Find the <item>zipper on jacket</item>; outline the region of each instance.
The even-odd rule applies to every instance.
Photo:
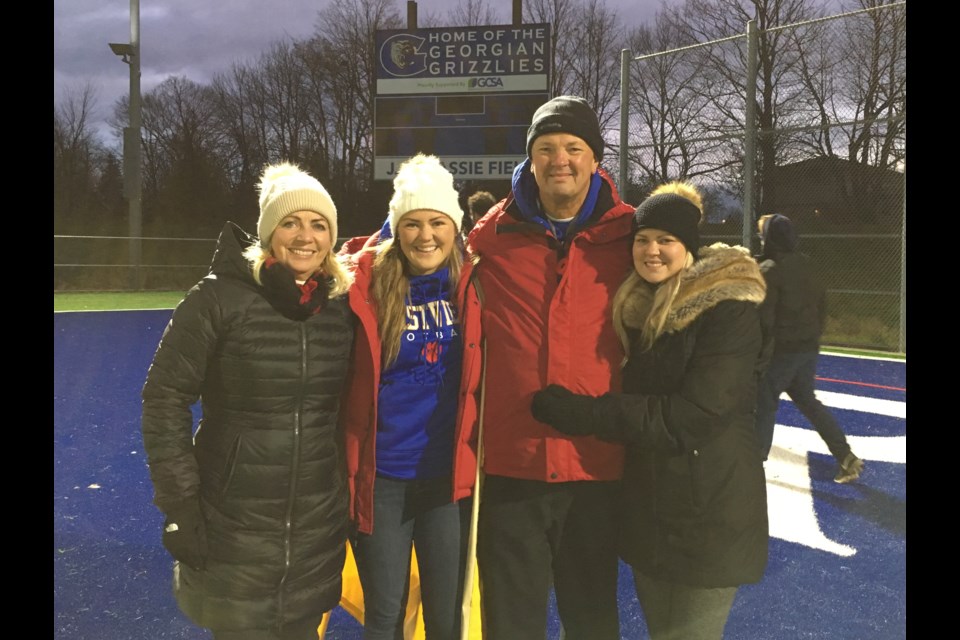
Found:
[[[222,501],[226,496],[232,482],[236,467],[239,451],[241,444],[241,435],[239,432],[235,437],[230,447],[225,467],[224,474],[220,491],[220,500]]]
[[[290,570],[292,550],[292,515],[297,489],[297,484],[302,427],[303,395],[307,382],[307,345],[306,322],[299,322],[300,333],[301,381],[297,394],[297,399],[293,429],[293,445],[290,480],[288,499],[284,520],[284,571],[279,583],[278,594],[278,632],[283,633],[284,593],[285,584]]]

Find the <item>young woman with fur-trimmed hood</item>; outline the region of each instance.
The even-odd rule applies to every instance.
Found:
[[[567,434],[597,437],[627,444],[623,486],[620,554],[633,568],[637,592],[652,638],[720,639],[739,584],[760,581],[767,563],[768,527],[764,473],[753,421],[762,338],[758,306],[765,296],[765,283],[757,265],[745,248],[720,244],[700,248],[698,226],[702,213],[702,197],[691,184],[676,182],[660,186],[635,210],[632,270],[616,294],[612,305],[613,321],[627,353],[623,368],[623,391],[592,398],[552,384],[535,395],[532,410],[536,418]]]

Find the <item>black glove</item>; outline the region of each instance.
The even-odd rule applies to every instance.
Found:
[[[198,497],[193,497],[168,509],[162,537],[162,544],[176,560],[194,569],[199,570],[204,568],[207,551],[207,545],[205,524],[200,508]]]
[[[543,422],[568,435],[591,435],[596,433],[598,425],[593,417],[594,396],[578,395],[559,385],[551,384],[544,389],[535,393],[532,402],[532,414],[538,421]]]

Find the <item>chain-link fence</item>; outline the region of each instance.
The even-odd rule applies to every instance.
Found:
[[[905,111],[906,3],[900,2],[763,30],[748,22],[742,35],[664,49],[652,36],[683,38],[684,28],[653,30],[647,48],[655,53],[637,56],[623,51],[619,184],[628,201],[639,202],[656,184],[682,178],[698,185],[705,194],[704,239],[742,244],[757,252],[756,220],[765,213],[781,213],[793,219],[800,236],[799,250],[810,255],[828,291],[828,320],[823,343],[905,352]]]
[[[216,244],[216,239],[143,237],[54,235],[54,291],[186,291],[208,273],[210,263]]]
[[[187,291],[208,273],[217,243],[217,238],[186,238],[107,236],[54,235],[54,292],[116,292]],[[340,237],[334,250],[339,249],[348,238]]]

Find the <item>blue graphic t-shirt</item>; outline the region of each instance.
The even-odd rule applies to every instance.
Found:
[[[410,277],[410,295],[406,309],[407,325],[401,336],[401,344],[397,360],[382,372],[378,398],[377,474],[396,479],[432,478],[450,474],[452,467],[453,443],[461,373],[462,343],[455,309],[450,302],[452,295],[448,269],[444,268],[432,274]]]

